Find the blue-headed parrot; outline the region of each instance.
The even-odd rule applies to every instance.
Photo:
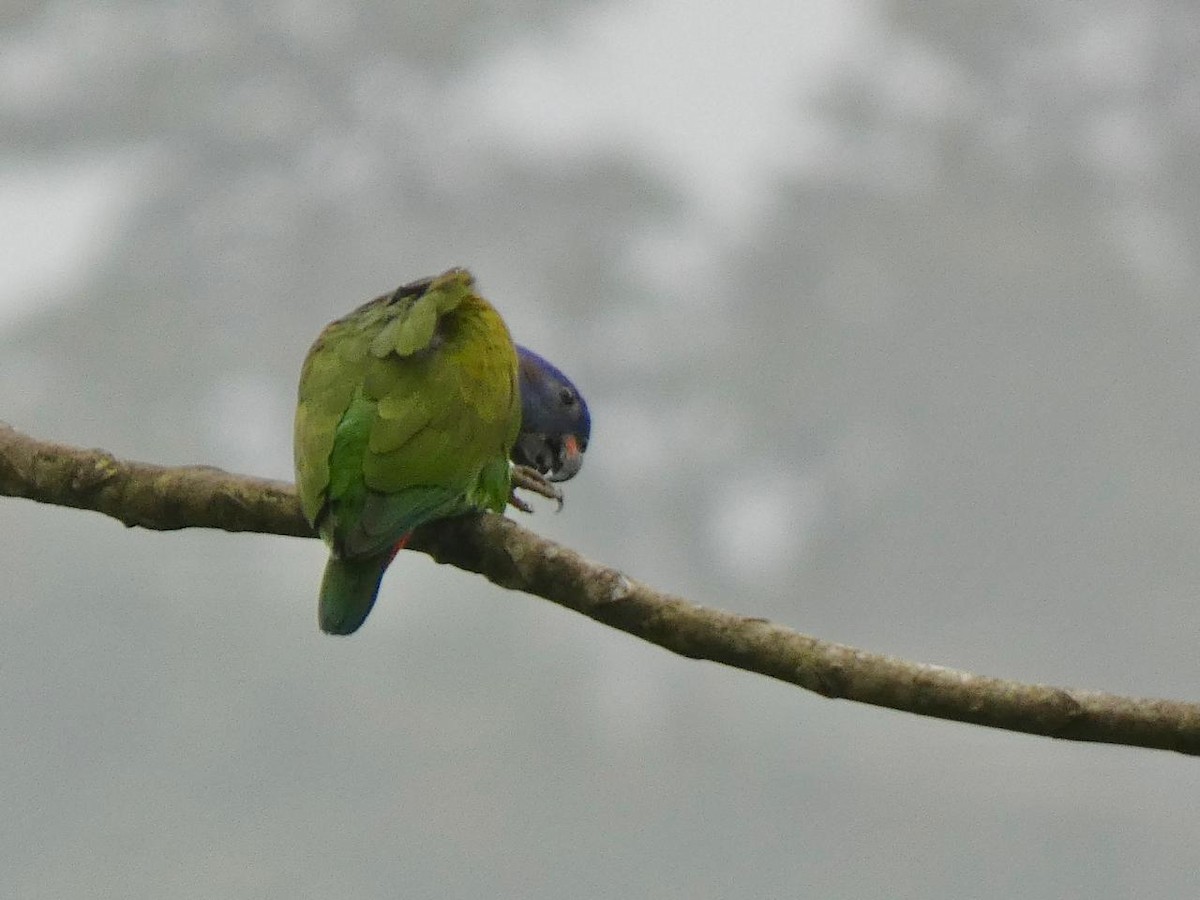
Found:
[[[302,368],[294,435],[296,478],[303,512],[329,546],[330,554],[319,593],[319,625],[327,634],[353,634],[372,609],[384,571],[414,528],[434,520],[476,511],[502,512],[512,495],[511,454],[521,466],[519,484],[552,497],[558,493],[543,479],[564,480],[578,472],[590,427],[582,397],[583,427],[565,415],[565,393],[546,393],[552,380],[579,394],[559,371],[534,354],[519,354],[499,313],[476,292],[473,277],[463,269],[452,269],[442,275],[413,282],[367,303],[326,327],[311,347]],[[527,414],[521,407],[525,369],[529,369],[531,405]],[[519,452],[516,448],[525,415],[534,428]]]

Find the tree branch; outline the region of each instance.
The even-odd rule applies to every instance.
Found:
[[[923,715],[1062,739],[1131,745],[1200,755],[1200,705],[1027,684],[903,660],[817,639],[767,621],[695,605],[589,561],[572,550],[542,538],[501,516],[488,515],[441,521],[419,529],[408,546],[441,562],[481,574],[499,586],[537,595],[684,656],[714,661],[788,682],[830,698],[842,698]],[[290,484],[232,474],[210,467],[169,467],[119,460],[108,453],[34,440],[0,423],[0,495],[101,512],[128,525],[160,530],[200,527],[306,537],[313,537]]]

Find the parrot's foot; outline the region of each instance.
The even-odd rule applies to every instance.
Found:
[[[522,512],[532,513],[533,508],[516,494],[516,489],[521,488],[546,498],[557,502],[558,510],[562,508],[564,500],[562,491],[536,470],[530,467],[522,465],[514,465],[511,472],[512,490],[510,494],[509,503]]]

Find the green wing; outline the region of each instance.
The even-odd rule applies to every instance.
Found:
[[[365,557],[385,553],[404,534],[427,521],[475,509],[503,510],[509,492],[507,458],[520,423],[516,353],[500,315],[474,291],[473,278],[459,269],[406,286],[366,304],[326,328],[311,349],[302,370],[295,430],[297,480],[303,511],[341,557]]]
[[[350,634],[367,618],[397,542],[411,530],[428,521],[476,509],[503,510],[510,491],[508,457],[521,423],[516,351],[501,316],[475,292],[473,279],[465,270],[455,269],[435,278],[415,282],[372,301],[326,327],[310,350],[301,374],[294,440],[297,481],[303,512],[332,548],[320,592],[319,621],[323,631]]]

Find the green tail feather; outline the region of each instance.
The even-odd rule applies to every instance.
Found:
[[[319,596],[319,626],[326,634],[348,635],[356,631],[363,623],[373,607],[383,574],[391,560],[391,553],[382,556],[347,560],[337,558],[331,555],[325,569]]]

